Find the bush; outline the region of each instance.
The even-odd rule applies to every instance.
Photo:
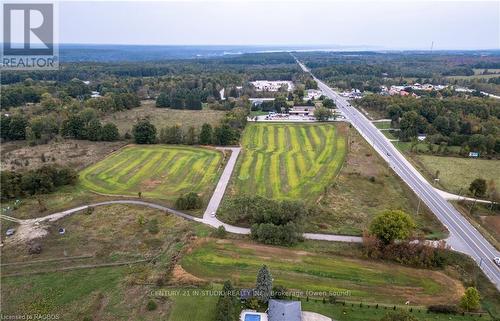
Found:
[[[215,237],[223,239],[227,236],[227,232],[224,226],[222,225],[218,227],[213,234]]]
[[[454,305],[432,305],[428,306],[428,312],[446,314],[455,314],[459,312],[456,306]]]
[[[148,222],[148,231],[152,234],[157,234],[159,231],[158,222],[159,221],[155,218]]]
[[[149,300],[147,304],[147,310],[149,311],[153,311],[157,309],[157,303],[152,300]]]
[[[401,312],[393,313],[389,313],[384,316],[384,317],[379,320],[381,321],[418,321],[418,319],[407,312],[403,311]]]
[[[193,192],[191,192],[179,197],[176,201],[175,205],[177,209],[183,210],[187,210],[198,209],[202,207],[202,201],[198,194]]]

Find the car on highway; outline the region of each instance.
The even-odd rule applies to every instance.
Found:
[[[500,267],[500,257],[494,257],[493,260],[494,263],[499,267]]]
[[[212,216],[210,217],[215,217],[216,216],[216,212],[214,211],[213,212],[212,211],[210,215]]]

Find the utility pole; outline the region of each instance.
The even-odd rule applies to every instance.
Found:
[[[419,200],[417,208],[416,216],[418,216],[419,212],[419,210],[421,203],[421,198],[419,198]]]

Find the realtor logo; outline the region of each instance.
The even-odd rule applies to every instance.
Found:
[[[3,3],[3,39],[2,62],[2,69],[18,70],[35,69],[57,69],[58,65],[57,52],[57,45],[55,39],[55,24],[54,3]]]

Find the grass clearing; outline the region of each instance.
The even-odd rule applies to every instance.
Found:
[[[469,185],[475,178],[482,178],[489,182],[492,178],[497,186],[500,186],[500,160],[493,160],[451,157],[424,155],[416,155],[414,158],[421,164],[422,170],[426,171],[427,176],[434,177],[436,172],[439,171],[439,184],[445,189],[453,193],[464,193],[468,192]]]
[[[140,191],[144,197],[167,200],[172,202],[182,194],[192,191],[199,193],[202,198],[208,199],[210,193],[214,187],[220,172],[222,160],[222,153],[213,149],[182,146],[155,145],[145,146],[134,145],[126,147],[95,164],[83,170],[80,174],[80,185],[92,191],[105,194],[137,196]]]
[[[47,144],[33,146],[29,146],[24,142],[10,142],[2,143],[2,151],[1,164],[2,170],[22,170],[35,169],[47,164],[56,164],[67,165],[79,170],[103,158],[109,153],[117,150],[121,147],[125,145],[125,142],[95,142],[80,140],[65,140],[59,141],[55,140]]]
[[[317,230],[325,232],[354,235],[361,235],[363,230],[367,228],[369,223],[374,216],[382,211],[389,209],[400,209],[411,215],[417,224],[417,232],[429,238],[436,238],[445,237],[446,230],[429,210],[422,203],[417,216],[418,198],[396,174],[389,168],[386,163],[354,129],[350,129],[348,151],[345,163],[337,178],[329,187],[320,199],[319,204],[324,210],[324,214],[311,219],[309,230]]]
[[[6,242],[2,250],[2,264],[12,264],[2,266],[2,311],[3,315],[52,314],[59,315],[59,320],[82,320],[87,317],[93,320],[166,320],[170,306],[167,301],[157,300],[158,309],[154,311],[147,311],[146,304],[150,300],[149,293],[159,277],[167,271],[172,258],[194,232],[192,228],[196,225],[161,211],[137,206],[123,205],[97,207],[91,215],[80,213],[66,217],[50,225],[48,235],[40,240],[43,249],[40,255],[28,255],[26,244],[10,244]],[[104,264],[121,263],[156,257],[155,264],[145,262],[111,267],[98,267]],[[150,223],[157,220],[158,232],[153,234],[149,229]],[[66,229],[65,235],[60,235],[57,231],[60,226]],[[19,272],[20,276],[7,276]],[[69,270],[61,271],[62,267]],[[34,272],[42,274],[28,274]]]
[[[348,290],[351,294],[346,300],[361,300],[365,302],[384,302],[396,304],[404,304],[408,299],[415,305],[445,303],[456,303],[463,291],[463,287],[460,282],[446,275],[442,272],[405,267],[394,264],[386,264],[368,260],[362,260],[348,257],[308,251],[260,245],[252,242],[208,239],[200,242],[184,256],[181,262],[182,267],[191,274],[211,281],[220,283],[224,280],[230,278],[238,287],[248,287],[254,284],[258,269],[264,264],[269,266],[275,280],[275,285],[281,285],[291,290],[314,291],[339,291]]]
[[[245,130],[242,140],[242,153],[238,161],[229,190],[229,195],[237,195],[241,194],[258,195],[274,199],[299,199],[308,200],[315,199],[333,179],[340,169],[344,160],[346,149],[345,127],[330,125],[320,125],[262,124],[249,124]]]
[[[120,134],[131,133],[133,125],[140,119],[149,119],[153,125],[155,125],[158,130],[167,126],[179,125],[185,130],[192,126],[199,131],[204,122],[216,127],[227,112],[207,109],[199,110],[182,110],[166,108],[159,108],[155,107],[155,101],[149,100],[147,101],[142,101],[140,107],[118,112],[105,116],[103,121],[113,123],[118,127]]]

